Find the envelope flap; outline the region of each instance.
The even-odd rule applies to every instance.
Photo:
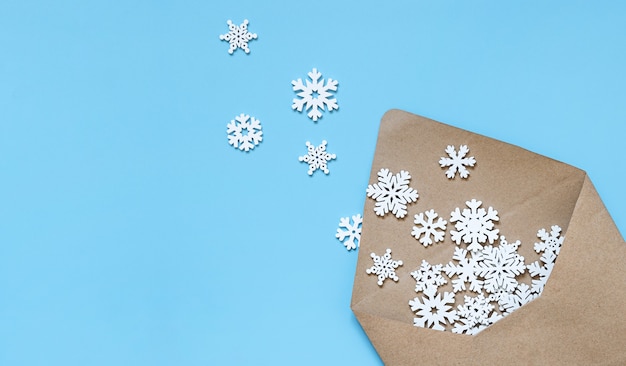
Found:
[[[626,364],[626,319],[623,315],[626,310],[626,245],[591,182],[583,171],[523,149],[401,111],[392,111],[383,116],[369,183],[375,182],[378,169],[386,167],[393,171],[408,169],[420,196],[414,207],[409,206],[407,220],[390,216],[380,217],[373,214],[373,200],[366,199],[362,236],[351,307],[384,362],[391,365],[430,364]],[[413,214],[434,207],[446,217],[451,206],[463,199],[478,198],[487,201],[493,196],[489,203],[500,210],[500,228],[514,239],[521,239],[527,254],[532,255],[536,229],[558,223],[565,231],[565,240],[551,276],[542,295],[475,336],[461,335],[416,327],[411,324],[413,315],[407,303],[414,295],[415,282],[409,275],[422,258],[427,257],[434,263],[445,262],[445,249],[432,251],[422,247],[406,231],[411,224]],[[447,144],[467,143],[476,155],[477,163],[468,181],[440,179],[443,174],[435,161]],[[382,287],[377,286],[376,279],[366,275],[365,270],[371,263],[370,252],[382,253],[386,247],[392,248],[394,259],[403,259],[406,265],[398,268],[399,282],[387,280]]]

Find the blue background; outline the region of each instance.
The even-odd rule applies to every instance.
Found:
[[[362,212],[380,117],[390,108],[399,108],[518,145],[586,170],[623,234],[626,230],[624,140],[626,133],[626,5],[619,1],[467,1],[339,2],[166,1],[1,1],[0,6],[0,365],[378,365],[382,363],[349,309],[357,253],[347,251],[334,236],[340,217]],[[316,123],[291,109],[291,80],[304,77],[314,67],[339,82],[338,111],[327,113]],[[264,141],[248,154],[227,145],[226,123],[242,112],[256,117],[263,123]],[[218,40],[230,18],[237,25],[247,18],[258,39],[249,43],[251,53],[227,53],[229,43]],[[306,140],[319,144],[323,138],[337,158],[329,164],[330,174],[307,175],[307,166],[296,158],[306,153]]]

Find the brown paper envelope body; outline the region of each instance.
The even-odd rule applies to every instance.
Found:
[[[381,217],[374,214],[374,199],[366,198],[361,239],[352,297],[351,308],[385,364],[392,365],[626,365],[626,244],[589,179],[584,171],[515,146],[398,110],[390,110],[382,118],[369,184],[376,183],[379,170],[384,167],[395,173],[406,169],[412,176],[410,185],[420,193],[417,202],[408,205],[406,217],[399,219],[391,214]],[[413,326],[414,315],[407,302],[416,296],[415,281],[410,274],[425,258],[430,264],[449,263],[455,245],[449,237],[450,222],[444,242],[424,247],[410,234],[415,214],[433,209],[448,221],[453,210],[471,199],[483,200],[483,206],[498,209],[500,219],[496,226],[509,242],[520,239],[519,253],[525,257],[527,263],[539,259],[533,248],[539,229],[559,225],[565,237],[560,253],[542,295],[474,336],[421,328]],[[467,179],[448,179],[438,163],[447,145],[468,145],[477,162]],[[371,252],[382,255],[387,247],[391,249],[393,259],[405,262],[396,271],[400,281],[387,280],[379,287],[375,276],[365,273],[372,264]]]

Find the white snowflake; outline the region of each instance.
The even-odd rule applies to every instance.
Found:
[[[380,216],[383,216],[390,211],[398,218],[403,218],[407,213],[406,208],[407,203],[415,202],[419,196],[417,191],[409,186],[409,182],[411,178],[410,174],[406,171],[402,170],[394,176],[388,169],[383,168],[378,173],[378,183],[368,186],[366,191],[367,196],[376,200],[374,211]]]
[[[389,278],[396,282],[398,281],[398,277],[395,272],[398,267],[403,265],[402,260],[392,260],[391,255],[391,250],[387,248],[385,254],[381,256],[376,255],[375,253],[371,253],[371,258],[373,259],[374,265],[366,270],[366,274],[374,274],[378,276],[378,285],[382,286],[385,280]]]
[[[513,293],[502,291],[489,297],[498,302],[500,311],[502,311],[505,316],[516,310],[525,304],[529,302],[537,297],[537,295],[531,292],[530,287],[524,283],[520,283],[515,289]]]
[[[449,179],[453,179],[458,171],[460,177],[465,179],[469,176],[469,172],[466,168],[466,166],[473,167],[477,161],[472,157],[465,157],[468,152],[469,152],[469,148],[465,145],[460,145],[458,155],[453,145],[449,145],[445,150],[449,157],[441,157],[439,163],[441,167],[449,167],[447,171],[446,170],[446,175]]]
[[[526,269],[524,261],[524,257],[517,253],[518,243],[508,244],[505,240],[500,242],[498,247],[490,246],[485,247],[482,251],[482,260],[478,262],[475,273],[484,279],[483,289],[492,294],[504,291],[509,293],[513,292],[518,284],[516,277],[524,273]]]
[[[308,163],[309,167],[308,174],[311,175],[318,169],[322,170],[325,174],[329,174],[329,171],[327,167],[327,163],[331,160],[336,159],[336,155],[326,152],[327,141],[323,140],[321,144],[317,147],[313,146],[309,141],[305,142],[308,150],[308,154],[303,156],[299,156],[299,161]]]
[[[228,141],[230,145],[241,150],[248,151],[252,149],[262,141],[263,132],[261,131],[262,127],[259,120],[242,113],[229,123],[228,123],[227,127]]]
[[[474,335],[499,320],[502,316],[494,311],[495,306],[490,303],[490,299],[483,297],[485,296],[481,294],[475,297],[467,296],[464,297],[464,304],[457,307],[457,313],[459,316],[459,320],[455,324],[452,330],[453,333]]]
[[[438,214],[432,209],[428,211],[414,215],[414,223],[420,226],[414,226],[411,234],[417,239],[426,247],[434,242],[439,242],[444,240],[447,221],[438,216]],[[427,220],[423,219],[426,214]]]
[[[361,227],[363,220],[362,216],[359,214],[352,216],[352,223],[350,223],[350,217],[344,217],[340,218],[339,227],[336,233],[336,238],[341,241],[348,251],[355,249],[359,246],[362,228]]]
[[[427,288],[431,287],[435,287],[435,289],[442,285],[447,283],[446,279],[442,275],[442,264],[434,265],[430,265],[426,260],[422,260],[422,263],[419,269],[414,271],[410,273],[413,278],[417,281],[415,289],[416,292],[426,291]]]
[[[220,40],[227,41],[231,44],[227,53],[232,54],[238,48],[242,49],[247,55],[250,51],[248,47],[248,42],[253,39],[257,39],[257,33],[250,33],[247,28],[249,22],[246,18],[241,25],[237,26],[230,19],[227,22],[229,28],[229,32],[225,34],[219,36]]]
[[[485,243],[488,239],[491,245],[498,237],[499,229],[493,229],[494,225],[493,221],[499,221],[498,212],[491,207],[486,212],[484,208],[481,209],[482,201],[473,200],[465,202],[469,209],[465,208],[462,213],[458,207],[451,214],[450,222],[456,222],[455,229],[450,231],[452,240],[460,245],[461,239],[465,244],[469,244],[468,250],[475,252],[482,249],[481,243]]]
[[[551,252],[556,256],[560,253],[560,249],[565,238],[560,235],[562,229],[558,225],[554,225],[551,227],[551,231],[549,234],[544,228],[538,231],[537,235],[542,241],[538,243],[535,243],[534,248],[537,253],[544,252]]]
[[[482,253],[480,252],[475,253],[471,251],[469,259],[467,256],[469,251],[456,246],[452,259],[458,263],[456,264],[451,260],[444,268],[445,273],[451,278],[455,275],[459,278],[452,279],[453,290],[455,293],[466,289],[466,283],[469,283],[469,290],[479,293],[482,291],[483,281],[476,276],[475,269],[482,258]]]
[[[538,295],[541,294],[554,267],[556,256],[555,254],[549,251],[545,251],[540,258],[540,260],[543,264],[542,266],[537,260],[527,266],[528,272],[532,278],[532,291]]]
[[[409,301],[410,308],[418,316],[414,318],[414,326],[444,331],[446,324],[451,324],[458,319],[457,313],[453,306],[455,302],[455,298],[454,293],[449,292],[437,293],[435,286],[425,289],[424,296],[415,298]]]
[[[320,79],[322,75],[315,67],[307,74],[312,81],[306,80],[306,86],[300,78],[291,82],[295,92],[300,91],[296,94],[301,99],[295,98],[293,100],[292,109],[302,112],[303,108],[310,110],[307,116],[315,122],[321,117],[325,107],[331,112],[339,108],[336,99],[329,99],[337,89],[338,82],[330,78],[324,84],[324,79]]]

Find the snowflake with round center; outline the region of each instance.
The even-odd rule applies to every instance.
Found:
[[[467,257],[468,251],[456,246],[452,259],[444,268],[445,273],[451,278],[456,275],[458,277],[452,280],[453,290],[455,293],[466,289],[466,283],[469,283],[469,290],[479,293],[482,291],[483,281],[476,276],[475,269],[482,258],[482,252],[471,253],[469,258]]]
[[[343,244],[348,251],[355,249],[359,246],[362,228],[361,227],[363,219],[361,215],[357,214],[352,216],[352,223],[350,223],[350,217],[344,217],[340,218],[339,227],[336,234],[336,238],[343,242]]]
[[[484,279],[484,283],[483,288],[490,293],[497,293],[502,291],[510,293],[513,292],[518,284],[516,277],[526,272],[526,266],[524,262],[524,257],[517,253],[519,241],[510,245],[504,238],[498,247],[488,246],[482,250],[482,260],[478,262],[475,273]]]
[[[374,265],[366,270],[366,274],[374,274],[378,276],[378,285],[382,286],[385,280],[389,278],[396,282],[398,281],[398,277],[395,272],[395,268],[396,269],[404,263],[400,260],[392,260],[391,255],[391,250],[387,248],[385,254],[381,256],[376,255],[375,253],[371,253],[371,258],[373,259]]]
[[[460,145],[458,155],[454,146],[450,145],[445,150],[449,157],[441,157],[439,163],[442,168],[449,167],[446,172],[446,176],[450,179],[454,178],[458,172],[461,178],[466,179],[470,174],[466,167],[473,167],[477,161],[472,157],[465,157],[469,151],[468,145]]]
[[[416,280],[416,284],[415,291],[420,292],[424,291],[430,287],[435,287],[435,289],[442,285],[447,283],[446,279],[442,275],[442,264],[434,265],[434,266],[429,264],[426,260],[422,260],[422,263],[419,269],[410,273],[412,277]]]
[[[454,333],[463,334],[463,333],[473,335],[502,318],[502,316],[494,311],[495,306],[491,304],[489,298],[486,298],[481,294],[475,297],[467,296],[464,297],[464,304],[457,307],[457,313],[459,316],[459,321],[456,322],[452,331]]]
[[[554,254],[554,257],[558,255],[564,239],[560,234],[562,229],[558,225],[554,225],[551,227],[551,231],[549,234],[544,228],[538,231],[537,235],[542,241],[538,243],[535,243],[534,248],[537,253],[544,252],[550,252]]]
[[[306,143],[308,154],[303,156],[298,157],[300,162],[305,162],[309,165],[308,174],[311,175],[318,169],[322,170],[325,174],[329,174],[329,171],[327,167],[327,163],[331,160],[336,159],[336,155],[326,152],[327,141],[323,140],[319,146],[315,147],[308,140]]]
[[[424,296],[415,298],[409,301],[410,309],[415,312],[414,325],[421,327],[444,331],[446,324],[451,324],[459,318],[453,307],[455,300],[454,293],[449,292],[437,293],[436,287],[432,286],[425,289]]]
[[[252,40],[257,38],[257,33],[251,33],[247,30],[248,20],[246,19],[238,26],[234,24],[230,19],[227,22],[229,28],[229,32],[225,34],[219,36],[220,40],[227,41],[231,44],[228,51],[229,54],[233,54],[234,51],[239,48],[243,50],[247,55],[250,51],[248,47],[248,42]]]
[[[376,200],[374,211],[381,217],[391,211],[397,218],[403,218],[406,214],[407,203],[411,203],[416,201],[418,197],[418,192],[409,186],[411,176],[407,171],[401,170],[398,174],[394,175],[387,169],[383,168],[378,173],[378,183],[368,186],[366,191],[367,196]]]
[[[234,147],[247,152],[255,147],[262,141],[262,127],[259,120],[242,113],[233,120],[227,125],[228,143]]]
[[[336,98],[328,99],[334,96],[331,92],[337,91],[338,82],[330,78],[325,83],[324,79],[320,79],[322,75],[315,67],[307,74],[311,80],[306,80],[306,86],[300,78],[292,81],[293,90],[297,92],[298,98],[293,99],[292,109],[302,112],[303,108],[309,111],[307,116],[315,122],[322,117],[322,113],[325,108],[330,112],[339,108]]]
[[[426,247],[434,242],[439,242],[444,240],[447,221],[439,217],[437,213],[432,209],[428,211],[414,215],[414,223],[419,226],[414,226],[411,234],[417,239]],[[424,219],[424,214],[427,218],[427,220]]]
[[[484,208],[481,209],[482,201],[473,200],[465,202],[469,209],[465,209],[461,212],[458,207],[452,212],[450,222],[456,222],[455,229],[450,231],[452,240],[458,244],[462,241],[468,245],[468,250],[473,252],[480,251],[482,247],[481,243],[485,243],[488,239],[491,245],[498,237],[499,229],[493,229],[494,225],[493,221],[499,221],[498,212],[490,206],[486,212]]]

